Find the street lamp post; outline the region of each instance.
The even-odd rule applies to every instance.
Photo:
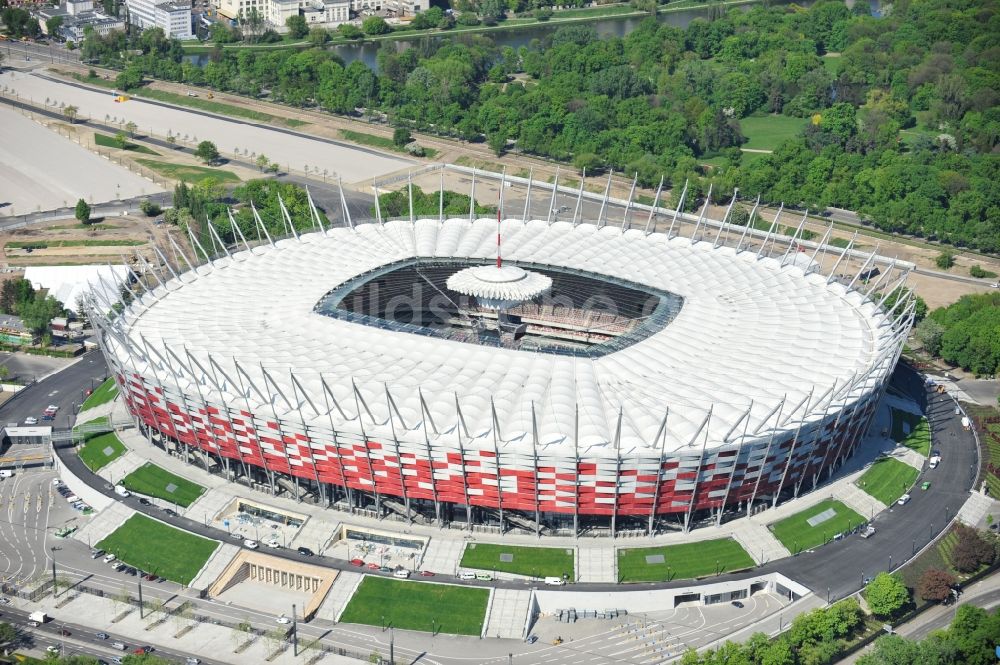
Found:
[[[293,651],[293,656],[297,656],[298,654],[297,624],[297,609],[295,603],[292,606],[292,629]]]
[[[55,556],[56,546],[51,546],[50,550],[52,554],[51,558],[52,560],[52,573],[53,593],[53,597],[58,596],[58,591],[56,575],[56,563]]]

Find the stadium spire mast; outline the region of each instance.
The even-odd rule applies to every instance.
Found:
[[[497,213],[497,250],[496,261],[498,269],[502,269],[501,237],[501,221],[504,180],[502,179],[498,196],[499,203]]]

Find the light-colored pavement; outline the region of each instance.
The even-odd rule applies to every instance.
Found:
[[[0,205],[0,214],[8,216],[73,205],[80,197],[94,204],[164,191],[159,185],[92,153],[83,147],[10,108],[3,104],[0,108]],[[1,83],[8,74],[2,74],[0,78]]]
[[[996,500],[983,493],[973,492],[958,511],[957,519],[969,526],[978,527],[983,524],[986,516],[994,510],[997,503]]]
[[[107,116],[122,117],[137,124],[140,131],[166,136],[168,132],[181,136],[183,142],[192,144],[209,139],[224,153],[232,153],[237,148],[267,155],[273,162],[299,170],[306,166],[342,176],[346,182],[370,181],[373,177],[406,168],[408,161],[369,151],[316,140],[305,136],[269,129],[242,121],[201,114],[133,99],[124,103],[116,103],[111,95],[20,72],[5,72],[0,77],[0,84],[14,89],[21,96],[38,102],[47,98],[78,106],[80,116],[102,120]]]
[[[485,637],[519,639],[525,637],[524,632],[528,617],[531,592],[527,590],[503,589],[494,589],[492,596],[489,614],[484,632]]]

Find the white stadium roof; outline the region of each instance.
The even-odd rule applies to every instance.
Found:
[[[79,315],[77,304],[82,296],[102,284],[116,290],[127,280],[131,270],[123,265],[77,265],[75,266],[30,266],[25,269],[25,278],[37,289],[44,288],[69,311]]]
[[[366,326],[313,312],[318,301],[338,284],[382,265],[414,257],[494,257],[496,220],[424,220],[362,225],[307,234],[225,257],[154,290],[127,316],[128,334],[137,350],[151,349],[171,365],[152,368],[163,383],[179,382],[183,391],[218,401],[204,369],[210,369],[232,403],[278,417],[367,434],[370,438],[423,440],[425,434],[457,442],[460,431],[456,397],[460,405],[465,444],[493,445],[493,402],[502,446],[533,448],[533,409],[540,449],[573,451],[576,409],[580,454],[612,454],[616,439],[621,452],[701,447],[703,435],[712,446],[744,433],[769,432],[783,398],[783,427],[793,429],[806,403],[819,410],[854,400],[862,386],[841,393],[853,379],[868,372],[892,343],[892,328],[869,300],[818,272],[804,273],[809,261],[756,257],[756,253],[639,231],[564,222],[506,220],[503,224],[504,260],[556,265],[612,276],[675,293],[685,298],[680,312],[667,327],[626,348],[595,358],[504,349]],[[282,392],[269,405],[246,386],[242,375],[269,392]],[[670,409],[665,440],[657,439],[666,409]],[[325,406],[324,382],[339,408]],[[109,350],[124,359],[120,345],[108,337]],[[128,362],[149,377],[150,371],[134,358]]]

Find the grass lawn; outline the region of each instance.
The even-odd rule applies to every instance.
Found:
[[[164,176],[191,184],[199,183],[209,178],[214,178],[221,183],[240,183],[239,177],[234,172],[214,168],[191,165],[174,164],[150,159],[137,159],[138,162]]]
[[[110,432],[89,437],[77,451],[81,459],[92,472],[96,472],[125,453],[127,449],[113,432]]]
[[[931,439],[929,424],[923,416],[914,414],[898,409],[891,409],[891,418],[892,422],[891,433],[891,439],[925,456],[930,455]]]
[[[383,625],[403,629],[477,636],[481,634],[489,593],[487,589],[405,581],[379,577],[366,576],[348,604],[341,618],[341,622],[379,626]]]
[[[125,477],[121,482],[126,488],[137,493],[170,501],[183,507],[187,507],[201,496],[205,491],[203,487],[169,472],[151,463],[147,463]],[[171,485],[175,486],[172,491],[169,489]]]
[[[340,135],[344,139],[352,142],[398,153],[409,154],[405,147],[397,146],[390,138],[349,130],[339,130]],[[426,158],[432,158],[436,156],[438,151],[431,148],[423,147],[424,153]]]
[[[116,88],[117,84],[115,79],[105,79],[98,76],[91,76],[73,72],[58,70],[52,70],[61,75],[71,77],[83,83],[99,86],[111,90]]]
[[[100,146],[118,149],[122,149],[115,137],[99,133],[95,133],[95,143]],[[123,150],[145,154],[156,155],[160,154],[145,146],[130,142],[126,142]]]
[[[135,514],[120,527],[95,546],[116,555],[119,559],[130,565],[185,585],[189,584],[220,543],[181,530],[140,514]]]
[[[791,516],[774,524],[770,527],[776,538],[793,554],[824,544],[838,534],[854,528],[867,521],[866,519],[837,500],[828,499],[809,509]],[[828,510],[835,510],[835,516],[811,527],[807,520]]]
[[[745,569],[754,567],[754,561],[735,540],[727,538],[675,545],[645,548],[623,549],[618,551],[618,574],[621,582],[642,582],[703,577],[719,573]],[[664,562],[647,563],[649,556],[662,556]]]
[[[106,381],[96,388],[93,392],[83,403],[80,410],[83,411],[95,407],[113,400],[118,395],[118,388],[113,378],[108,378]]]
[[[879,458],[872,465],[858,480],[856,484],[864,491],[876,499],[887,505],[891,505],[912,487],[918,475],[918,470],[908,464],[892,458]]]
[[[308,122],[276,116],[235,105],[207,99],[202,97],[192,97],[172,92],[149,88],[143,88],[137,91],[139,96],[209,112],[252,120],[263,123],[284,125],[290,127],[298,127],[309,124]],[[207,95],[207,92],[199,91],[198,95]]]
[[[758,150],[774,150],[783,142],[798,135],[806,127],[807,120],[803,118],[797,118],[776,114],[774,115],[752,116],[740,119],[740,126],[743,134],[749,141],[741,147]]]
[[[822,58],[823,65],[830,73],[835,74],[837,73],[837,69],[843,56],[839,55],[825,54]]]
[[[470,543],[465,549],[460,566],[481,570],[502,572],[539,577],[557,576],[561,577],[565,574],[570,580],[574,579],[574,555],[571,549],[548,547],[529,547],[476,543]],[[508,554],[512,556],[512,561],[501,561],[501,554]]]

